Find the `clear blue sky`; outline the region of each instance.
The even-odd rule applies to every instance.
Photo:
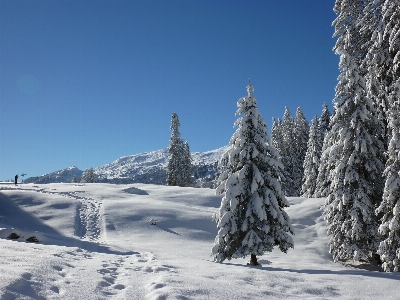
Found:
[[[233,133],[237,100],[246,95],[247,80],[251,78],[260,111],[270,128],[272,117],[282,117],[286,105],[294,114],[297,107],[301,106],[308,120],[321,113],[323,101],[331,106],[338,74],[338,57],[332,51],[335,41],[331,24],[335,17],[332,0],[299,0],[221,1],[217,0],[175,1],[164,0],[90,1],[85,0],[55,1],[28,1],[0,0],[0,180],[11,179],[16,174],[27,173],[27,177],[42,175],[74,165],[83,170],[108,163],[122,156],[161,149],[169,145],[171,113],[176,112],[180,118],[182,138],[188,141],[192,151],[208,151],[227,145]]]

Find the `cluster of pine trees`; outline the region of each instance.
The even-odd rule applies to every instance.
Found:
[[[277,151],[284,168],[283,175],[281,179],[282,188],[286,196],[295,197],[302,195],[309,196],[313,196],[316,184],[316,178],[318,175],[318,170],[324,137],[329,128],[330,114],[327,104],[324,104],[322,114],[320,118],[315,115],[311,128],[300,107],[297,107],[295,119],[291,114],[290,110],[286,107],[284,114],[282,119],[273,119],[272,132],[272,145]]]
[[[339,68],[340,72],[334,100],[334,112],[328,125],[320,119],[314,118],[310,129],[307,150],[303,163],[302,195],[309,197],[327,197],[323,212],[330,236],[329,247],[335,261],[351,259],[358,260],[368,260],[379,254],[384,271],[399,271],[400,261],[400,144],[399,136],[400,126],[399,114],[400,102],[400,0],[337,0],[334,7],[337,17],[333,23],[337,39],[334,49],[335,53],[340,56]],[[289,166],[289,177],[282,180],[288,184],[297,177],[295,172],[290,173],[291,161],[282,154],[282,162]],[[284,120],[275,125],[277,133]],[[286,147],[283,151],[291,151]],[[294,185],[298,188],[298,181]],[[320,128],[327,125],[324,130]],[[286,188],[287,193],[292,192]]]
[[[258,112],[252,86],[248,85],[248,96],[239,100],[237,114],[244,114],[235,124],[239,127],[231,139],[232,148],[226,152],[220,163],[225,169],[219,179],[217,192],[223,196],[220,209],[214,216],[219,231],[212,252],[216,261],[251,255],[250,264],[257,264],[256,255],[260,255],[276,246],[285,252],[292,246],[290,219],[283,210],[288,204],[285,196],[327,197],[323,213],[328,229],[330,250],[335,261],[351,259],[356,260],[368,260],[379,254],[384,271],[400,271],[400,35],[400,0],[336,0],[334,10],[337,16],[333,23],[337,40],[333,51],[340,56],[339,68],[340,72],[334,100],[334,114],[330,117],[326,104],[320,119],[315,116],[310,127],[299,107],[294,119],[287,108],[282,120],[274,120],[272,131],[273,141],[269,140],[265,122]]]
[[[337,40],[333,51],[340,56],[339,68],[340,72],[334,102],[335,112],[331,121],[331,129],[325,137],[319,172],[325,177],[318,190],[321,196],[327,196],[324,212],[330,238],[329,246],[335,261],[343,259],[368,259],[375,254],[379,254],[385,271],[398,271],[400,264],[400,151],[399,131],[400,61],[400,0],[337,0],[334,7],[337,17],[333,23]]]

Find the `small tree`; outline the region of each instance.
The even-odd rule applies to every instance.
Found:
[[[293,240],[290,234],[294,234],[289,217],[284,210],[289,204],[281,190],[280,178],[283,167],[278,158],[278,154],[272,146],[265,122],[258,111],[256,100],[252,94],[253,88],[249,83],[247,87],[248,96],[239,99],[236,115],[244,114],[234,123],[238,128],[230,140],[231,147],[222,157],[220,165],[225,168],[218,181],[217,194],[223,194],[220,209],[214,214],[214,219],[217,223],[218,232],[212,252],[215,261],[222,262],[227,259],[251,256],[250,265],[258,265],[256,256],[272,250],[274,246],[278,246],[285,254],[289,248],[293,248]]]
[[[82,175],[81,182],[82,183],[96,183],[97,181],[97,175],[95,173],[93,168],[89,168],[91,169],[86,169]]]

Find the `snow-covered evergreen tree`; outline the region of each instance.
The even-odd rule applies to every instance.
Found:
[[[280,158],[282,158],[284,151],[284,144],[282,134],[282,122],[278,117],[278,120],[277,121],[274,117],[271,131],[272,133],[272,144],[273,148],[277,151]]]
[[[335,27],[335,33],[338,37],[334,50],[340,57],[339,69],[340,69],[339,81],[336,87],[335,104],[335,114],[332,119],[332,127],[329,136],[330,147],[325,150],[323,156],[328,153],[333,159],[334,168],[330,176],[331,184],[329,194],[326,201],[323,214],[327,224],[330,237],[329,247],[335,261],[342,259],[368,259],[376,251],[380,240],[377,233],[378,223],[375,214],[375,207],[379,204],[382,193],[381,177],[383,166],[382,160],[383,145],[377,136],[379,122],[375,107],[372,102],[367,96],[367,90],[364,78],[365,71],[360,65],[362,52],[359,32],[357,26],[364,4],[362,0],[337,0],[334,9],[338,16],[334,23]]]
[[[304,170],[303,182],[302,189],[302,193],[303,197],[313,197],[315,192],[316,184],[318,173],[321,151],[321,143],[319,125],[319,119],[316,115],[312,121],[310,129],[309,137],[307,145],[307,151],[305,157],[303,166]]]
[[[93,168],[89,168],[91,169],[86,169],[82,175],[81,182],[84,183],[96,183],[97,181],[97,175],[95,173]]]
[[[186,141],[183,146],[184,150],[184,156],[182,161],[183,165],[183,173],[184,185],[182,185],[186,187],[190,187],[194,186],[194,181],[193,170],[192,159],[189,145],[187,141]]]
[[[220,176],[216,193],[223,194],[220,209],[215,213],[214,218],[217,222],[218,232],[212,252],[215,261],[220,262],[228,259],[244,257],[251,255],[250,264],[257,265],[257,255],[261,255],[277,246],[284,252],[293,247],[293,240],[291,234],[294,234],[289,217],[284,210],[289,204],[281,190],[280,177],[283,166],[279,161],[277,151],[272,147],[268,133],[266,123],[261,116],[257,108],[256,100],[253,94],[253,88],[249,83],[247,87],[248,96],[239,99],[236,115],[243,115],[234,123],[238,128],[230,140],[231,147],[222,157],[220,165],[226,169]]]
[[[322,152],[322,147],[325,136],[330,129],[330,123],[331,115],[329,111],[328,105],[325,102],[323,105],[323,109],[321,115],[321,116],[319,119],[319,129],[321,137],[320,140],[321,147],[320,151]]]
[[[175,112],[172,115],[170,128],[172,132],[170,140],[169,153],[169,158],[167,168],[167,185],[174,186],[178,186],[185,187],[194,185],[194,182],[192,166],[192,160],[188,142],[184,142],[180,135],[179,128],[180,124],[178,116]]]
[[[387,133],[390,135],[390,140],[387,153],[388,161],[387,159],[384,175],[386,179],[382,202],[376,212],[378,216],[382,216],[379,232],[383,237],[383,241],[379,245],[378,253],[383,263],[382,266],[385,271],[400,271],[400,99],[400,0],[390,1],[386,1],[382,7],[382,23],[384,28],[381,42],[388,44],[382,47],[388,49],[388,60],[386,61],[389,65],[387,77],[392,78],[389,85],[386,90],[389,94],[387,100],[389,108],[386,112],[389,121]]]
[[[305,117],[301,108],[302,107],[298,107],[296,111],[296,116],[294,132],[295,142],[294,153],[296,162],[293,169],[293,174],[295,186],[294,188],[295,192],[294,196],[300,196],[302,188],[302,186],[304,171],[303,165],[307,150],[307,145],[309,137],[309,130],[310,130],[308,122]]]
[[[184,141],[181,139],[179,129],[180,124],[178,116],[175,112],[172,115],[170,128],[172,132],[170,140],[169,153],[169,158],[167,168],[167,185],[174,186],[185,186],[186,179],[185,178],[185,174],[184,160],[185,156]]]
[[[321,116],[319,119],[319,128],[318,128],[320,139],[317,145],[321,147],[318,149],[320,158],[319,163],[318,175],[316,180],[314,194],[309,197],[326,197],[329,192],[330,182],[329,175],[334,166],[330,163],[332,158],[330,157],[328,152],[323,158],[322,155],[329,146],[328,144],[330,140],[327,136],[330,130],[330,121],[332,117],[329,111],[328,105],[324,102]]]
[[[291,114],[289,108],[285,107],[285,111],[283,116],[281,128],[281,135],[283,143],[282,153],[280,153],[281,161],[284,167],[283,174],[282,188],[286,196],[298,196],[298,192],[296,186],[295,169],[298,162],[296,158],[295,143],[295,120]]]

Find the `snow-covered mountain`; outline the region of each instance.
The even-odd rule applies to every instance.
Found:
[[[166,181],[166,168],[168,161],[168,147],[160,150],[122,157],[108,164],[95,168],[95,172],[98,176],[98,181],[105,183],[148,183],[165,185]],[[193,165],[193,169],[197,187],[213,187],[215,180],[219,173],[218,162],[222,154],[228,149],[229,145],[215,150],[204,152],[192,152]],[[71,167],[66,169],[58,171],[38,177],[32,177],[25,180],[26,183],[49,183],[70,182],[74,176],[81,177],[83,171],[75,167]]]
[[[45,184],[48,183],[56,183],[71,182],[74,177],[79,178],[82,176],[83,171],[79,170],[76,166],[72,166],[65,169],[53,172],[49,174],[47,174],[40,176],[27,178],[24,182],[27,183]]]

